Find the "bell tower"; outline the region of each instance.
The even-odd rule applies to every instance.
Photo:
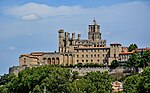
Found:
[[[97,41],[101,40],[100,26],[100,24],[99,26],[94,18],[93,23],[92,25],[89,25],[88,40],[93,41]]]

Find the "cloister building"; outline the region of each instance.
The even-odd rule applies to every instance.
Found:
[[[58,39],[59,47],[58,52],[33,52],[29,54],[24,54],[20,55],[19,60],[19,67],[27,66],[27,67],[40,65],[47,64],[51,64],[49,65],[55,64],[55,65],[59,64],[64,65],[70,65],[70,64],[74,65],[78,63],[87,64],[85,63],[90,63],[107,64],[111,64],[112,60],[119,60],[119,53],[123,52],[127,52],[128,48],[126,47],[122,47],[122,45],[118,43],[114,43],[109,45],[111,46],[106,46],[106,40],[102,39],[101,37],[102,33],[101,32],[100,27],[95,20],[93,20],[93,24],[89,25],[88,28],[88,39],[81,39],[81,34],[78,34],[76,39],[75,37],[75,33],[72,33],[72,35],[70,38],[70,33],[68,32],[66,32],[62,29],[61,28],[58,32]]]

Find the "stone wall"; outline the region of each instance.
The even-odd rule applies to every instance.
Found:
[[[82,76],[86,75],[87,72],[94,72],[98,71],[103,72],[108,71],[109,74],[118,73],[124,73],[126,69],[130,70],[127,68],[120,67],[115,69],[111,69],[108,67],[84,67],[86,68],[83,67],[81,68],[68,68],[71,69],[73,71],[78,71],[80,76]]]
[[[80,76],[86,75],[87,72],[94,72],[98,71],[103,72],[108,71],[109,73],[109,68],[107,67],[95,67],[93,68],[89,67],[91,68],[87,68],[81,67],[83,68],[68,68],[71,69],[73,71],[78,71]]]
[[[132,73],[130,71],[132,70],[128,68],[119,67],[115,69],[111,69],[108,67],[81,67],[83,68],[79,67],[81,68],[76,67],[74,68],[67,68],[73,71],[75,71],[79,72],[79,75],[82,76],[86,75],[88,71],[89,72],[94,72],[98,71],[103,72],[107,71],[109,74],[120,73]],[[9,74],[16,74],[16,76],[19,72],[20,71],[25,69],[27,67],[12,66],[14,67],[10,67],[9,70]],[[143,69],[139,68],[139,72],[142,72],[142,70]]]

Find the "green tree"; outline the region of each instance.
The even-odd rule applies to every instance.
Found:
[[[74,81],[74,82],[69,84],[68,91],[70,93],[111,93],[112,89],[112,84],[111,86],[112,80],[112,79],[108,73],[106,72],[102,73],[98,71],[99,72],[92,72],[86,73],[88,74],[79,80]]]
[[[9,91],[12,92],[23,93],[27,93],[35,91],[41,91],[42,88],[43,90],[45,85],[47,88],[47,92],[57,93],[60,92],[64,92],[66,91],[67,83],[67,82],[71,82],[69,81],[71,74],[69,69],[62,68],[57,66],[53,66],[47,65],[46,66],[42,66],[36,67],[28,68],[20,72],[19,73],[17,77],[15,76],[10,78],[10,82],[7,85]]]
[[[135,44],[130,44],[129,48],[128,49],[129,52],[131,52],[139,47]]]
[[[141,67],[142,67],[142,63],[141,58],[139,54],[140,53],[133,53],[130,57],[126,63],[127,66],[133,68],[133,72],[136,73],[138,73],[138,68]]]
[[[127,66],[136,68],[140,67],[144,67],[148,66],[149,63],[150,65],[150,51],[142,51],[140,55],[140,53],[133,53],[130,57],[126,63],[127,63]]]
[[[137,75],[131,75],[133,76],[128,77],[124,80],[123,87],[125,92],[128,93],[138,93],[139,90],[138,89],[140,83],[141,77],[140,77]]]
[[[39,93],[43,92],[44,88],[46,88],[46,92],[55,93],[95,93],[110,93],[112,90],[111,81],[112,83],[112,78],[108,74],[107,72],[103,73],[99,72],[93,72],[87,73],[87,75],[79,78],[78,74],[79,73],[75,71],[71,72],[71,70],[66,68],[61,68],[60,66],[56,66],[46,65],[45,66],[41,66],[37,67],[27,68],[24,70],[18,73],[18,75],[12,75],[7,77],[7,83],[0,85],[0,91],[3,93],[30,93],[39,92]]]
[[[87,79],[92,82],[92,85],[96,87],[96,93],[111,93],[112,89],[112,84],[111,86],[112,81],[112,77],[111,79],[110,75],[108,75],[108,72],[100,73],[102,72],[96,71],[98,72],[93,72],[87,73],[87,75],[83,78]]]
[[[82,79],[74,81],[74,82],[69,84],[68,88],[68,92],[71,93],[94,93],[94,91],[96,91],[96,87],[92,85],[92,82],[90,80],[82,78]],[[95,93],[96,93],[97,92],[95,92]]]
[[[0,76],[0,85],[4,85],[9,82],[8,81],[9,74],[5,74],[2,76]]]
[[[33,88],[33,92],[36,93],[42,93],[42,90],[39,85],[37,85]]]
[[[119,62],[117,60],[113,60],[111,64],[111,68],[115,68],[119,66]]]
[[[130,77],[125,78],[124,82],[123,83],[124,91],[127,93],[150,93],[150,68],[145,68],[143,72],[139,74],[128,76]]]
[[[150,68],[148,67],[146,68],[145,68],[143,72],[140,74],[138,75],[141,77],[141,81],[139,85],[139,89],[140,93],[150,93]]]
[[[8,88],[5,87],[7,86],[0,86],[0,93],[8,93]]]
[[[72,74],[72,81],[76,81],[74,80],[79,79],[79,72],[75,71],[73,71]]]
[[[144,67],[148,66],[149,63],[150,65],[150,51],[148,50],[143,52],[142,50],[141,55],[141,66]]]

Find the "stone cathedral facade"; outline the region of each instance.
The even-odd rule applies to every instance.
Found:
[[[20,55],[19,60],[19,66],[20,68],[25,67],[37,66],[39,65],[48,64],[53,65],[51,64],[58,65],[58,64],[65,65],[70,65],[70,64],[74,65],[80,63],[84,64],[89,63],[107,64],[108,66],[114,60],[119,60],[119,53],[123,52],[127,52],[127,48],[122,46],[121,44],[117,43],[110,44],[110,46],[106,46],[106,40],[102,39],[101,37],[102,33],[101,32],[100,27],[95,20],[93,20],[93,24],[89,25],[88,28],[88,39],[81,39],[81,34],[78,34],[76,39],[75,37],[75,33],[69,34],[71,33],[66,32],[62,29],[61,28],[58,32],[58,34],[59,42],[58,40],[59,46],[58,52],[33,52],[29,54],[24,54]]]

